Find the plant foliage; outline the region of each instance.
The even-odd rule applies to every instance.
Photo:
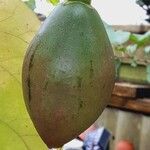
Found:
[[[33,11],[35,8],[35,0],[27,0],[29,1],[25,1],[25,2],[29,8],[31,8]]]
[[[146,13],[148,16],[149,17],[145,20],[150,23],[150,0],[138,0],[136,1],[138,5],[142,7],[146,12]]]
[[[24,54],[27,47],[29,43],[33,37],[38,28],[40,24],[35,15],[19,0],[0,0],[0,150],[46,150],[45,146],[35,130],[26,110],[22,95],[21,77],[22,63]]]

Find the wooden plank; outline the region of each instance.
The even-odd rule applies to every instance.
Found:
[[[142,113],[150,115],[150,99],[137,99],[137,100],[130,98],[121,97],[113,95],[112,94],[112,98],[111,101],[108,106],[117,108],[122,109],[130,110],[133,111]]]
[[[114,95],[126,97],[136,97],[136,88],[133,88],[128,85],[129,84],[123,83],[115,83],[115,86],[113,92]]]
[[[112,27],[117,30],[121,30],[130,32],[135,33],[142,33],[146,32],[150,30],[150,25],[113,25]]]
[[[113,92],[114,95],[125,97],[130,97],[134,98],[137,97],[137,93],[139,89],[144,89],[142,90],[149,89],[150,91],[150,85],[144,85],[134,84],[123,82],[124,83],[120,82],[116,82],[115,85]]]
[[[143,52],[142,55],[142,56],[138,56],[139,58],[136,58],[137,65],[144,67],[146,67],[148,65],[149,61],[149,60],[144,57],[143,54],[144,56],[144,49],[140,49],[140,53]],[[130,65],[130,68],[131,66],[132,68],[131,63],[133,60],[133,58],[127,57],[123,56],[125,57],[119,57],[119,58],[121,61],[121,63]],[[147,63],[147,61],[148,61],[148,62]],[[137,57],[137,56],[136,56],[136,57]]]

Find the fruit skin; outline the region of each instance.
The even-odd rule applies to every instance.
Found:
[[[60,147],[64,144],[78,135],[90,126],[99,116],[109,102],[114,84],[115,71],[114,66],[114,57],[111,46],[106,33],[102,22],[96,10],[90,5],[80,2],[73,1],[60,4],[57,6],[44,23],[30,45],[25,57],[23,67],[23,76],[22,80],[25,103],[31,118],[40,136],[49,148],[56,147]]]

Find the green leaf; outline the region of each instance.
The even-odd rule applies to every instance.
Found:
[[[130,42],[131,40],[132,42],[137,44],[138,46],[142,46],[149,45],[150,43],[150,31],[146,32],[146,33],[142,35],[138,34],[131,34],[130,38]]]
[[[146,5],[149,6],[150,5],[150,1],[148,0],[137,0],[136,3],[140,5],[142,7]]]
[[[146,46],[144,49],[145,54],[150,54],[150,46]]]
[[[129,32],[122,31],[120,30],[116,31],[111,27],[105,24],[104,23],[106,30],[106,31],[110,40],[112,44],[116,46],[116,45],[120,45],[126,43],[129,39],[131,33]]]
[[[138,43],[139,42],[139,38],[142,36],[138,34],[131,34],[130,37],[130,41],[134,43]]]
[[[144,2],[141,0],[136,0],[136,3],[142,7],[144,6]]]
[[[31,8],[33,11],[35,8],[35,0],[27,0],[29,1],[25,1],[25,2],[29,8]]]
[[[148,45],[146,44],[150,45],[150,31],[147,32],[143,35],[141,36],[140,41],[141,45]]]
[[[53,5],[57,5],[58,4],[60,0],[46,0],[49,2],[53,4]]]
[[[39,137],[32,123],[26,110],[22,94],[21,75],[23,57],[27,47],[29,43],[38,29],[40,24],[38,20],[31,10],[26,7],[24,3],[19,0],[0,0],[0,150],[45,150],[47,149],[45,145]]]
[[[133,55],[137,49],[137,44],[132,44],[134,45],[129,45],[126,47],[126,51],[131,55]]]
[[[118,46],[114,46],[114,47],[116,51],[125,52],[126,50],[126,48],[122,45],[116,45]]]

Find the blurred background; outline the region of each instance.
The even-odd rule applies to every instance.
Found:
[[[136,4],[136,0],[110,0],[112,1],[106,0],[102,0],[96,1],[98,0],[93,0],[92,3],[92,4],[96,9],[101,16],[101,17],[107,24],[114,25],[129,25],[129,24],[133,25],[148,24],[145,20],[147,17],[145,10],[143,8]],[[44,14],[42,15],[48,16],[49,14],[55,6],[54,6],[46,0],[35,0],[35,7],[34,11],[37,13]],[[22,0],[27,2],[29,0]],[[63,0],[60,0],[60,2],[63,2]]]

